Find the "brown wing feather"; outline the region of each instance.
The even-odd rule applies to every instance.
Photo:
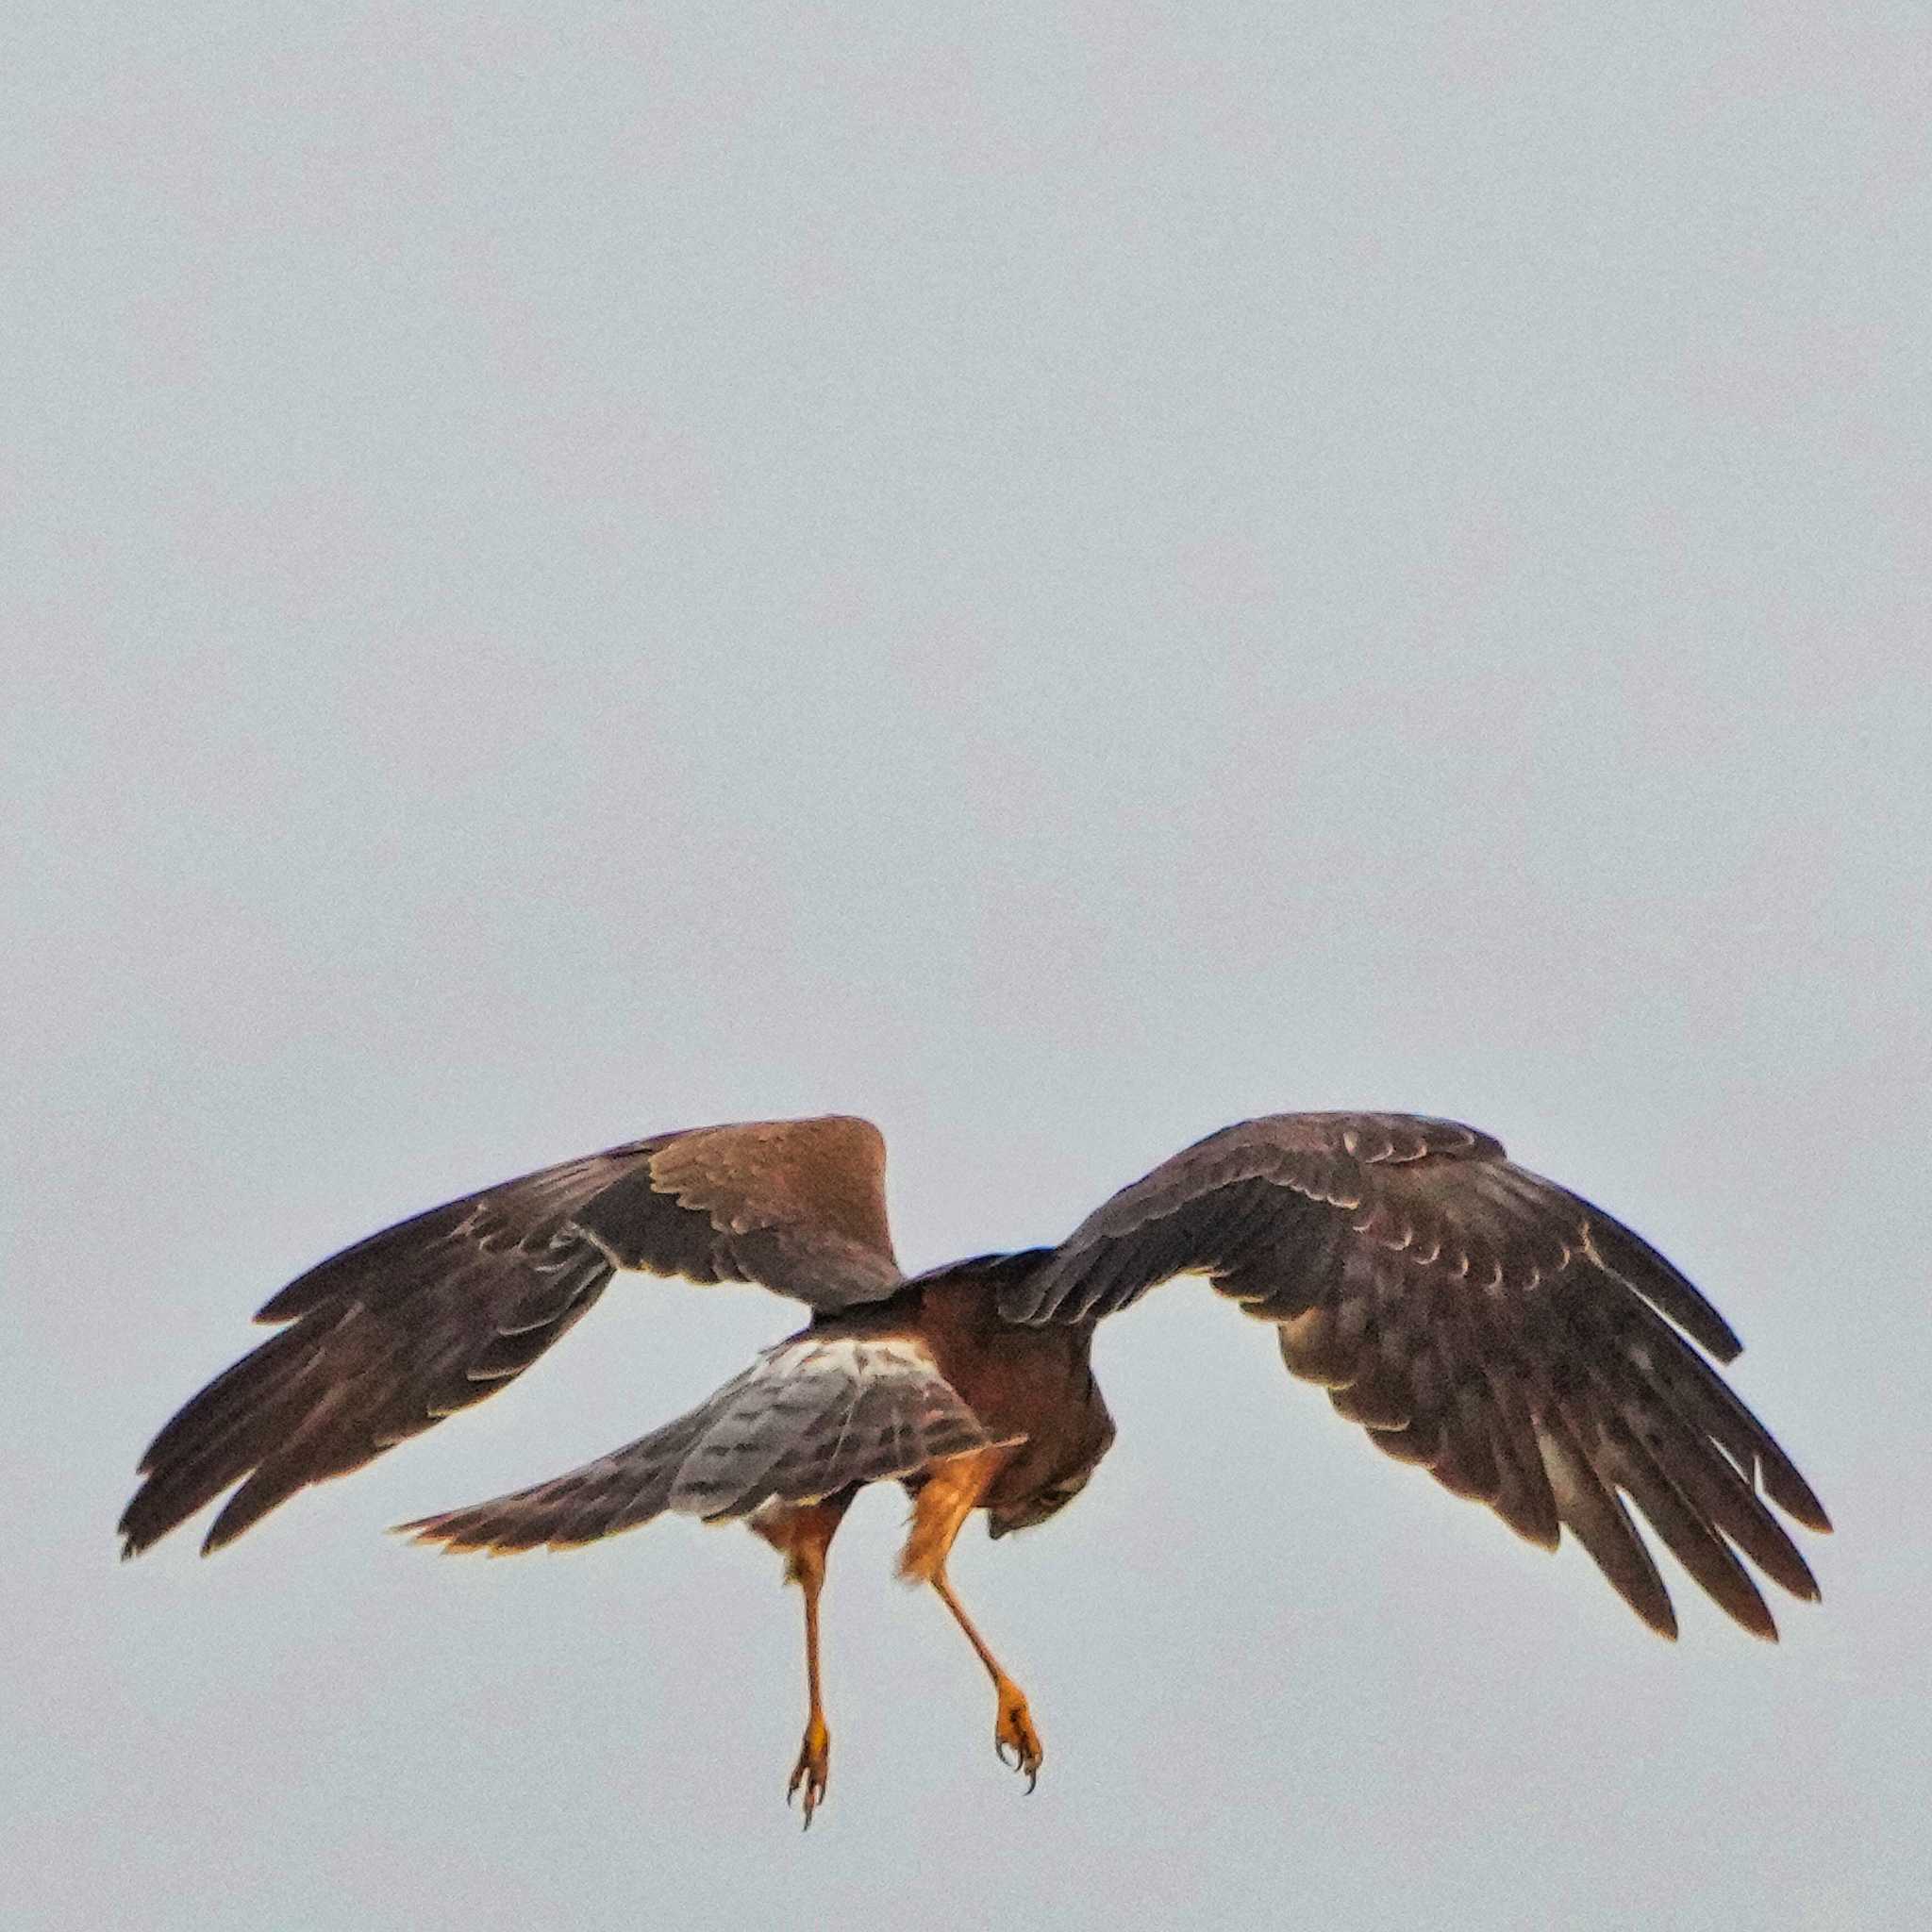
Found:
[[[709,1127],[653,1137],[509,1181],[435,1208],[351,1246],[291,1283],[265,1305],[257,1319],[291,1324],[211,1382],[161,1430],[142,1460],[143,1482],[120,1523],[126,1555],[137,1554],[237,1482],[204,1547],[212,1553],[303,1487],[361,1466],[390,1447],[507,1386],[590,1308],[619,1267],[707,1282],[753,1281],[824,1312],[890,1296],[902,1281],[886,1226],[882,1140],[870,1123],[846,1117]]]
[[[1001,1311],[1017,1322],[1098,1320],[1177,1274],[1198,1273],[1277,1330],[1283,1360],[1393,1458],[1425,1467],[1451,1491],[1487,1504],[1527,1539],[1553,1549],[1567,1525],[1639,1616],[1667,1636],[1676,1628],[1667,1591],[1623,1502],[1627,1497],[1701,1587],[1741,1625],[1770,1639],[1776,1628],[1739,1553],[1793,1595],[1815,1599],[1818,1588],[1795,1545],[1757,1492],[1814,1531],[1830,1528],[1817,1497],[1772,1437],[1691,1343],[1729,1362],[1739,1340],[1703,1293],[1642,1239],[1586,1200],[1507,1161],[1496,1140],[1457,1123],[1393,1115],[1301,1114],[1248,1121],[1207,1138],[1108,1201],[1039,1269],[1008,1291]]]

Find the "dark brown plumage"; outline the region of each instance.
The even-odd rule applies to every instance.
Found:
[[[672,1512],[747,1522],[779,1550],[806,1594],[810,1718],[792,1783],[810,1820],[829,1767],[816,1657],[818,1596],[829,1541],[860,1486],[897,1479],[916,1499],[903,1573],[935,1587],[996,1683],[996,1745],[1032,1777],[1042,1754],[1025,1704],[950,1591],[945,1557],[969,1513],[984,1510],[993,1535],[1045,1520],[1080,1491],[1112,1441],[1113,1427],[1088,1365],[1093,1325],[1169,1278],[1195,1273],[1276,1331],[1283,1360],[1395,1460],[1414,1463],[1551,1550],[1567,1525],[1636,1613],[1664,1636],[1676,1634],[1670,1598],[1625,1498],[1713,1600],[1755,1635],[1776,1630],[1745,1560],[1794,1596],[1816,1598],[1816,1582],[1772,1507],[1818,1532],[1830,1524],[1795,1466],[1705,1358],[1734,1359],[1740,1342],[1701,1292],[1636,1234],[1586,1201],[1507,1160],[1500,1143],[1470,1127],[1410,1116],[1333,1113],[1269,1116],[1211,1134],[1111,1198],[1057,1248],[982,1257],[907,1279],[891,1253],[877,1129],[850,1117],[728,1125],[658,1136],[482,1191],[358,1242],[289,1285],[258,1318],[289,1324],[199,1393],[156,1438],[120,1529],[133,1556],[230,1488],[203,1548],[211,1553],[305,1486],[351,1470],[512,1380],[588,1309],[618,1269],[760,1285],[807,1304],[812,1321],[687,1415],[575,1472],[525,1491],[404,1525],[421,1541],[494,1552],[583,1544]]]

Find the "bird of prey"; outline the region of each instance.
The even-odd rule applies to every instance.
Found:
[[[1818,1597],[1812,1574],[1772,1507],[1819,1533],[1831,1526],[1811,1487],[1706,1357],[1730,1362],[1741,1344],[1707,1299],[1644,1240],[1585,1199],[1512,1163],[1491,1136],[1451,1122],[1400,1114],[1322,1112],[1258,1117],[1211,1133],[1108,1199],[1057,1247],[984,1256],[906,1277],[887,1230],[883,1139],[869,1122],[845,1116],[719,1125],[657,1135],[514,1179],[429,1210],[334,1255],[273,1296],[258,1319],[285,1326],[192,1399],[156,1437],[119,1529],[133,1556],[233,1486],[203,1545],[211,1554],[306,1486],[353,1470],[513,1380],[592,1307],[617,1271],[758,1285],[807,1306],[809,1321],[689,1413],[554,1481],[399,1526],[451,1552],[576,1547],[670,1513],[743,1522],[777,1549],[804,1595],[808,1717],[787,1796],[801,1795],[807,1824],[825,1792],[830,1751],[819,1674],[819,1602],[829,1543],[861,1486],[897,1480],[914,1500],[900,1574],[934,1589],[979,1657],[996,1690],[995,1748],[1034,1784],[1043,1753],[1028,1705],[952,1591],[947,1555],[974,1509],[996,1537],[1049,1519],[1084,1489],[1115,1432],[1088,1362],[1095,1325],[1173,1277],[1196,1275],[1275,1333],[1283,1361],[1388,1456],[1491,1507],[1521,1536],[1554,1551],[1567,1526],[1645,1624],[1674,1637],[1673,1605],[1625,1498],[1704,1591],[1747,1631],[1774,1640],[1776,1627],[1742,1559],[1798,1598]]]

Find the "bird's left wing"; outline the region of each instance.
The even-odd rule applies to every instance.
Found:
[[[1699,1353],[1731,1361],[1740,1343],[1709,1302],[1650,1244],[1590,1202],[1508,1161],[1495,1139],[1454,1123],[1404,1115],[1318,1113],[1272,1116],[1227,1127],[1177,1155],[1105,1203],[1035,1272],[1007,1289],[1001,1312],[1015,1322],[1095,1321],[1177,1274],[1202,1274],[1253,1315],[1274,1324],[1288,1369],[1327,1390],[1333,1407],[1392,1457],[1425,1467],[1450,1491],[1486,1503],[1524,1537],[1553,1549],[1567,1525],[1635,1611],[1661,1634],[1675,1635],[1675,1617],[1657,1568],[1619,1498],[1627,1495],[1702,1588],[1746,1629],[1774,1638],[1774,1622],[1737,1551],[1794,1595],[1815,1598],[1816,1581],[1762,1495],[1814,1531],[1831,1526],[1815,1494],[1774,1439]]]
[[[398,1442],[507,1386],[588,1311],[619,1268],[707,1282],[751,1281],[825,1312],[891,1296],[901,1283],[884,1213],[882,1138],[869,1121],[830,1116],[805,1120],[743,1123],[658,1135],[510,1180],[432,1209],[352,1245],[302,1275],[265,1304],[258,1320],[289,1324],[210,1383],[162,1428],[141,1463],[144,1480],[121,1520],[125,1555],[136,1555],[238,1481],[203,1545],[211,1554],[305,1486],[358,1468]]]

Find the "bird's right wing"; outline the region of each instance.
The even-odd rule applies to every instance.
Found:
[[[903,1281],[890,1241],[883,1191],[884,1142],[868,1121],[835,1117],[723,1125],[658,1135],[520,1177],[429,1210],[343,1250],[280,1291],[257,1319],[290,1324],[208,1385],[159,1432],[141,1465],[145,1479],[121,1520],[125,1555],[137,1554],[239,1481],[203,1545],[211,1554],[304,1486],[350,1471],[507,1385],[586,1313],[619,1268],[708,1282],[751,1281],[825,1312],[891,1296]]]
[[[1291,1373],[1324,1388],[1334,1407],[1394,1459],[1425,1467],[1449,1491],[1486,1503],[1523,1536],[1552,1549],[1568,1527],[1637,1614],[1665,1636],[1676,1631],[1668,1591],[1621,1498],[1627,1495],[1705,1591],[1741,1625],[1769,1639],[1776,1628],[1739,1554],[1800,1598],[1818,1594],[1810,1571],[1766,1500],[1814,1531],[1831,1526],[1818,1499],[1785,1452],[1699,1352],[1730,1361],[1739,1340],[1701,1291],[1639,1235],[1582,1197],[1512,1163],[1492,1137],[1456,1123],[1407,1115],[1307,1112],[1240,1122],[1182,1151],[1101,1206],[1049,1258],[1003,1291],[1001,1313],[1019,1323],[1097,1321],[1175,1275],[1197,1274],[1275,1330]]]

